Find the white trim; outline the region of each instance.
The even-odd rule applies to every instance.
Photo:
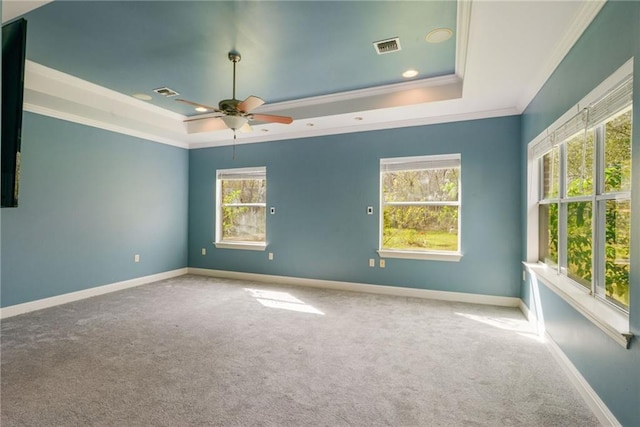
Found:
[[[459,252],[452,252],[448,253],[444,252],[411,251],[395,250],[389,250],[381,249],[376,251],[381,258],[392,258],[407,259],[428,260],[445,261],[454,262],[459,262],[463,255]]]
[[[10,317],[34,311],[52,307],[92,297],[122,290],[187,274],[188,268],[182,268],[174,270],[141,277],[73,292],[42,299],[6,307],[0,309],[0,319],[4,319]]]
[[[570,23],[567,30],[564,35],[558,42],[550,55],[531,81],[526,86],[517,103],[517,107],[520,112],[524,111],[558,66],[591,23],[598,14],[606,2],[605,0],[582,1],[581,8],[576,15],[575,19]]]
[[[187,117],[141,100],[123,94],[57,70],[26,59],[25,68],[25,84],[30,88],[30,82],[36,86],[41,82],[41,79],[50,84],[55,82],[87,92],[102,98],[107,98],[122,104],[126,104],[137,109],[146,110],[155,114],[164,116],[167,119],[183,121]]]
[[[457,29],[455,67],[455,74],[461,79],[463,79],[466,71],[466,62],[468,51],[472,5],[472,0],[457,0],[457,21],[456,25]]]
[[[539,278],[538,283],[541,283],[551,290],[592,323],[604,332],[620,345],[628,349],[631,340],[633,336],[629,329],[629,318],[626,314],[593,296],[581,289],[571,283],[571,280],[561,275],[542,264],[524,263],[530,275],[534,275]]]
[[[401,287],[326,280],[270,275],[231,271],[188,267],[188,274],[224,278],[271,283],[327,289],[397,296],[429,299],[456,302],[509,307],[519,307],[520,298],[514,297],[498,296],[457,292],[453,292]]]
[[[255,110],[256,113],[263,113],[308,107],[313,107],[325,104],[335,103],[379,96],[389,95],[393,95],[399,92],[438,87],[443,86],[454,86],[460,83],[460,79],[454,74],[385,85],[347,91],[325,95],[313,96],[295,100],[272,103],[260,107]]]
[[[24,103],[23,108],[25,111],[70,122],[78,124],[97,128],[117,133],[147,140],[176,147],[188,149],[190,144],[179,140],[160,137],[156,135],[138,131],[128,128],[120,126],[78,115],[29,103]]]
[[[567,356],[549,334],[545,333],[545,342],[552,355],[565,373],[570,381],[574,386],[597,418],[604,426],[622,426],[614,415]]]
[[[262,251],[266,251],[266,243],[258,243],[236,242],[213,242],[217,249],[238,249],[243,250]]]
[[[524,301],[520,300],[519,308],[529,323],[537,327],[538,333],[556,361],[583,399],[587,405],[602,424],[608,426],[619,426],[621,425],[616,418],[578,370],[553,339],[545,330],[543,325],[537,317],[534,311],[529,309]]]
[[[348,126],[334,127],[328,129],[304,130],[274,135],[257,135],[257,131],[251,134],[240,134],[235,144],[245,144],[308,138],[333,135],[410,127],[430,125],[434,124],[449,123],[518,115],[521,113],[515,108],[507,108],[491,110],[476,111],[458,114],[450,114],[438,116],[425,116],[416,118],[392,121],[368,123],[360,125],[356,124]],[[195,149],[224,146],[223,145],[232,145],[233,140],[229,138],[226,140],[218,140],[199,142],[192,142],[188,145],[190,149]]]

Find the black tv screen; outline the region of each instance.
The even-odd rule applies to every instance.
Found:
[[[20,19],[7,24],[2,27],[2,112],[1,123],[2,133],[1,156],[1,207],[18,207],[18,201],[22,119],[24,84],[25,57],[26,51],[26,20]]]

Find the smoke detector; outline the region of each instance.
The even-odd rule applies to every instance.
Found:
[[[401,50],[400,42],[398,37],[393,38],[379,41],[373,43],[375,50],[380,55],[397,51]]]

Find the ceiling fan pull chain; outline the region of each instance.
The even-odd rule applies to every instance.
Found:
[[[233,134],[233,154],[232,159],[235,161],[236,142],[236,133],[234,129]]]

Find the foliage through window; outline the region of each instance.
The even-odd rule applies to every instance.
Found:
[[[216,243],[264,243],[266,234],[266,167],[246,168],[222,170],[217,170],[217,210]]]
[[[627,311],[629,307],[631,192],[631,147],[632,129],[631,82],[627,81],[612,93],[577,116],[556,132],[553,147],[540,157],[540,200],[538,204],[539,261],[555,268],[591,293]],[[575,130],[582,125],[582,129],[569,136],[567,129]]]
[[[380,249],[388,250],[459,253],[460,154],[403,158],[381,159],[381,190],[382,218],[380,242]]]

